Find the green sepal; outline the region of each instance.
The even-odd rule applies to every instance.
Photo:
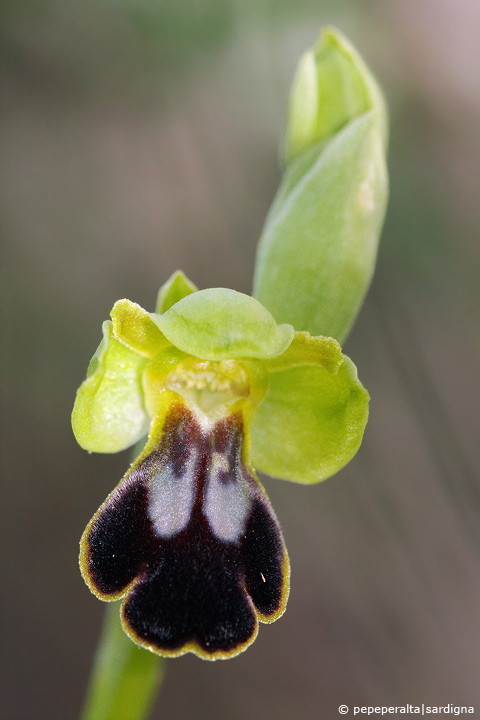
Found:
[[[152,320],[149,313],[139,305],[123,298],[115,303],[111,312],[111,316],[113,323],[114,336],[130,349],[147,358],[153,358],[170,344],[158,327]]]
[[[263,358],[272,358],[283,353],[291,343],[295,330],[289,325],[278,325],[270,313],[255,299],[233,290],[221,288],[214,288],[200,291],[183,298],[162,315],[152,314],[151,317],[171,343],[181,350],[198,358],[208,360],[221,360],[240,357]]]
[[[72,427],[76,438],[81,447],[92,452],[112,453],[120,451],[132,445],[145,435],[148,430],[150,419],[147,415],[144,406],[141,378],[147,359],[128,348],[113,335],[113,325],[109,320],[103,323],[103,339],[89,365],[87,377],[78,390],[72,414]]]
[[[187,277],[182,271],[178,270],[162,285],[158,293],[155,313],[162,314],[168,310],[177,302],[188,295],[198,291],[198,289]]]
[[[288,367],[269,373],[269,388],[264,399],[257,408],[251,428],[251,453],[252,463],[257,470],[278,478],[306,484],[316,483],[331,476],[349,462],[359,448],[368,416],[369,395],[358,380],[355,365],[343,354],[338,365],[338,346],[332,345],[329,338],[307,338],[303,336],[297,347],[292,342],[292,355],[296,353],[297,361]],[[316,349],[318,350],[318,362],[313,361]],[[300,359],[303,344],[303,363]],[[329,350],[332,357],[328,362]]]

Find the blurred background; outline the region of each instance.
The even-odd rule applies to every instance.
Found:
[[[256,242],[280,179],[278,152],[288,92],[298,58],[327,23],[335,24],[352,40],[378,77],[387,95],[391,114],[391,199],[373,287],[346,347],[372,397],[371,416],[362,448],[347,468],[324,484],[308,488],[266,478],[265,485],[284,529],[292,564],[292,591],[286,616],[272,626],[262,626],[256,644],[232,662],[204,663],[190,655],[168,663],[164,687],[152,718],[231,720],[336,718],[338,705],[389,704],[474,705],[480,713],[480,635],[479,338],[480,10],[478,0],[265,0],[3,0],[2,11],[3,110],[1,176],[3,248],[3,467],[2,498],[3,607],[1,717],[5,720],[65,720],[78,715],[105,609],[82,582],[77,564],[78,540],[88,520],[125,471],[130,455],[88,455],[75,444],[69,420],[74,395],[101,336],[100,326],[117,298],[127,297],[153,310],[158,287],[180,266],[199,287],[224,286],[250,293]]]

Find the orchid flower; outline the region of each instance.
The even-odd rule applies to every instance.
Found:
[[[368,413],[368,395],[357,378],[356,369],[333,338],[313,337],[286,324],[280,325],[256,299],[222,287],[197,292],[183,274],[177,272],[160,291],[157,312],[151,314],[126,299],[116,303],[104,328],[104,337],[90,365],[88,376],[78,392],[73,414],[73,430],[80,445],[91,452],[116,452],[134,444],[149,430],[147,445],[88,525],[81,542],[80,568],[89,587],[102,600],[124,599],[121,611],[123,628],[136,643],[163,655],[175,656],[190,651],[209,659],[231,657],[246,648],[256,637],[259,622],[272,622],[284,613],[289,591],[289,560],[279,523],[253,468],[284,479],[307,483],[323,480],[347,463],[359,447]]]

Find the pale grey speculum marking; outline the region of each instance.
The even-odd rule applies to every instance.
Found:
[[[208,520],[213,533],[221,540],[228,542],[237,542],[243,534],[250,507],[249,488],[243,477],[236,454],[231,455],[232,466],[223,454],[213,452],[210,464],[206,496],[203,511]],[[233,480],[225,484],[221,476],[228,472]]]
[[[241,454],[232,443],[228,452],[220,453],[213,450],[205,468],[204,500],[202,511],[210,526],[212,533],[221,541],[234,543],[239,541],[244,531],[251,505],[249,486],[241,466]],[[150,491],[148,513],[157,536],[168,539],[185,529],[189,522],[199,487],[197,475],[199,471],[198,461],[199,453],[198,449],[191,449],[180,473],[170,462],[166,461],[151,474],[149,485]],[[212,436],[212,431],[201,434],[210,440]]]
[[[150,480],[150,494],[148,511],[155,533],[162,538],[170,538],[183,530],[188,525],[195,498],[196,483],[195,474],[197,459],[197,450],[191,450],[180,477],[174,472],[171,463],[166,463],[155,471]]]

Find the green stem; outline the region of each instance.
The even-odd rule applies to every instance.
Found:
[[[163,660],[149,651],[136,646],[123,631],[119,618],[119,602],[110,603],[105,616],[104,627],[97,651],[81,720],[143,720],[147,717],[155,697],[155,693],[163,678]]]

